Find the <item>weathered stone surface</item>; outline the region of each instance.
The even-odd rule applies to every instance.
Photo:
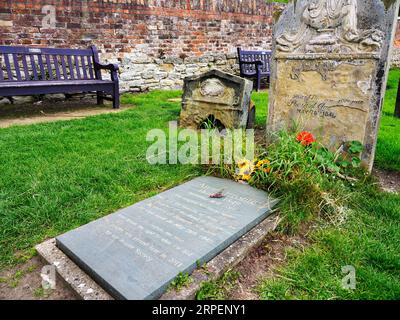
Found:
[[[264,192],[232,181],[210,177],[201,177],[77,229],[57,238],[58,247],[100,284],[107,291],[117,299],[156,299],[163,294],[171,281],[181,272],[193,272],[199,264],[206,263],[257,225],[272,213],[272,208],[277,203]],[[225,197],[218,199],[209,196],[223,190]]]
[[[221,122],[224,127],[229,129],[238,128],[246,128],[248,121],[251,95],[253,84],[251,81],[217,70],[212,70],[199,76],[189,77],[185,78],[184,91],[182,102],[182,108],[180,120],[180,126],[190,128],[199,129],[201,125],[211,117]]]
[[[372,169],[381,110],[385,89],[389,64],[389,59],[399,4],[399,1],[363,0],[320,0],[312,1],[298,0],[288,6],[282,15],[274,30],[275,40],[272,73],[268,128],[273,131],[289,126],[295,121],[300,127],[313,133],[326,145],[334,150],[347,142],[355,140],[362,142],[366,149],[361,156],[365,166]]]
[[[56,246],[56,239],[50,239],[36,246],[36,249],[40,257],[47,263],[54,266],[61,279],[75,292],[77,296],[84,300],[113,300],[113,298],[106,292],[91,278],[84,272],[61,251]]]

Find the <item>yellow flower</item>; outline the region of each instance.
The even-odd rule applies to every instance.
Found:
[[[265,165],[270,165],[270,161],[267,159],[263,159],[265,160],[261,160],[257,162],[256,167],[256,168],[260,168],[264,166]]]
[[[246,159],[242,159],[244,160],[240,160],[238,163],[238,167],[241,169],[247,167],[249,167],[253,165],[251,161]]]
[[[244,159],[238,162],[238,169],[236,173],[236,176],[238,180],[249,181],[254,170],[254,164],[250,160]]]

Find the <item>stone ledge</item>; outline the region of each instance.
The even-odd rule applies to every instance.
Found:
[[[197,292],[201,287],[202,283],[215,280],[222,276],[225,272],[232,268],[242,261],[251,250],[260,245],[263,240],[267,235],[276,228],[279,223],[280,219],[277,214],[273,214],[266,219],[214,258],[201,269],[195,270],[190,278],[190,284],[178,292],[174,290],[169,291],[162,296],[159,300],[189,300],[194,299]],[[40,257],[47,263],[55,266],[58,274],[65,283],[83,300],[115,300],[59,249],[57,248],[55,239],[50,239],[35,247]]]
[[[39,255],[44,261],[50,265],[54,265],[58,274],[63,281],[76,293],[78,297],[84,300],[112,300],[114,299],[96,283],[82,270],[60,250],[56,247],[56,243],[55,239],[50,239],[37,246],[36,249]]]

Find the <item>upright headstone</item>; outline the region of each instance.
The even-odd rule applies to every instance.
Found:
[[[274,54],[271,81],[271,90],[268,125],[270,130],[275,131],[290,126],[294,123],[317,136],[328,148],[335,149],[350,141],[360,141],[365,147],[362,157],[363,163],[371,170],[373,165],[378,131],[389,66],[390,56],[399,6],[399,0],[297,0],[288,5],[274,29]]]
[[[227,73],[217,70],[212,70],[198,76],[193,76],[185,78],[184,87],[184,92],[182,100],[182,110],[180,120],[180,126],[188,128],[199,129],[204,122],[211,118],[220,122],[224,128],[230,129],[241,128],[245,128],[252,125],[248,123],[251,109],[251,94],[253,86],[252,81]]]

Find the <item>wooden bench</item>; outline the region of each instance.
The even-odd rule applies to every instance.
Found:
[[[240,69],[240,76],[246,78],[255,79],[256,90],[259,91],[261,87],[261,81],[265,78],[269,80],[270,74],[270,64],[272,53],[272,51],[245,51],[238,47],[238,57]]]
[[[65,49],[43,48],[32,48],[16,46],[0,46],[0,96],[7,97],[26,95],[33,95],[62,93],[67,94],[92,92],[96,92],[97,96],[97,103],[102,105],[104,99],[113,101],[113,108],[119,108],[119,89],[118,66],[114,64],[100,64],[98,52],[94,45],[89,49]],[[112,77],[108,80],[103,80],[101,70],[109,70]],[[105,97],[108,93],[112,98]]]

